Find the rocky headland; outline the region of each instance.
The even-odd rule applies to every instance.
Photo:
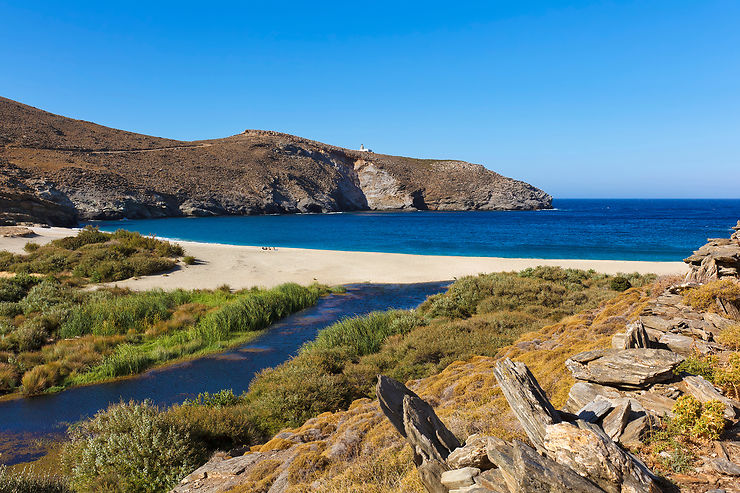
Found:
[[[418,159],[345,149],[278,132],[251,130],[227,138],[186,142],[143,135],[110,128],[53,114],[0,97],[0,221],[7,223],[38,222],[61,226],[74,225],[78,220],[372,210],[463,210],[542,209],[551,207],[551,196],[526,183],[505,177],[482,166],[461,161]]]

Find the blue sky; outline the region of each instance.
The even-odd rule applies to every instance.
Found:
[[[740,197],[740,1],[624,1],[352,2],[102,2],[0,1],[0,40],[4,58],[0,74],[0,95],[56,113],[142,133],[188,140],[228,136],[249,128],[273,129],[355,149],[362,143],[378,152],[419,157],[465,159],[529,182],[559,197]]]

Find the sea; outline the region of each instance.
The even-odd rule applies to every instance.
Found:
[[[105,231],[113,231],[120,228],[171,239],[240,245],[305,248],[327,250],[403,253],[429,255],[502,257],[511,258],[635,260],[656,261],[679,261],[689,255],[710,237],[728,237],[740,217],[740,199],[554,199],[552,210],[530,211],[476,211],[454,212],[421,211],[405,212],[366,212],[190,218],[175,218],[90,222]]]

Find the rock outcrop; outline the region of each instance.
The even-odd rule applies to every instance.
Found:
[[[5,201],[0,197],[0,215],[7,221],[21,220],[65,224],[77,219],[106,219],[370,210],[485,210],[550,208],[552,199],[548,194],[526,183],[508,178],[475,164],[449,160],[425,160],[349,150],[278,132],[251,130],[222,139],[187,142],[158,138],[109,128],[52,114],[0,97],[0,166],[5,174],[16,170],[25,176],[21,179],[0,184],[0,192],[11,198]],[[10,201],[23,193],[25,215],[18,215]]]
[[[703,283],[709,281],[726,278],[740,278],[740,219],[733,228],[734,232],[730,238],[724,238],[708,239],[708,243],[701,247],[690,256],[683,261],[690,265],[690,270],[686,277],[686,281]]]
[[[570,491],[589,492],[662,492],[657,479],[640,460],[617,444],[602,427],[575,417],[563,416],[571,420],[564,421],[545,396],[536,380],[524,364],[505,359],[496,365],[494,372],[504,395],[530,440],[535,444],[536,450],[516,440],[510,443],[497,438],[476,436],[470,442],[448,454],[446,463],[437,464],[435,469],[445,471],[437,478],[420,472],[427,491],[436,493],[477,491],[481,493],[495,491],[517,493]],[[389,386],[381,383],[389,379],[381,376],[376,390],[380,401],[398,401],[397,396],[411,391],[399,388],[399,383]],[[628,403],[623,403],[614,410],[616,414],[602,426],[611,431],[624,429],[630,408]],[[433,442],[437,436],[444,436],[450,431],[439,421],[439,429],[425,428],[425,442]],[[399,416],[387,406],[381,406],[395,427]],[[419,439],[406,433],[406,438],[413,447],[418,448]],[[481,473],[495,468],[500,471],[493,477]],[[481,459],[484,442],[488,463]],[[610,410],[612,405],[592,407]]]

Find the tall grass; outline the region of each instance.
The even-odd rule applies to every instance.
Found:
[[[148,319],[150,324],[160,321],[170,314],[169,304],[179,305],[194,300],[214,302],[219,299],[229,299],[225,303],[202,316],[195,324],[134,344],[121,344],[98,365],[73,379],[72,383],[86,383],[139,373],[157,364],[195,354],[221,349],[244,339],[245,335],[264,329],[277,320],[314,303],[327,289],[317,285],[307,287],[291,284],[264,291],[250,290],[230,295],[213,292],[206,293],[178,292],[151,292],[126,296],[136,300],[126,303],[136,315],[126,314],[124,310],[116,311],[117,305],[107,307],[112,310],[104,314],[115,318],[114,322],[104,318],[96,322],[104,327],[118,327],[117,334],[127,327],[134,330]],[[92,332],[97,335],[99,329],[93,328]],[[100,313],[97,308],[93,313]]]
[[[125,334],[131,331],[141,332],[150,324],[169,318],[171,311],[175,306],[190,302],[192,294],[186,291],[178,290],[167,292],[160,290],[155,290],[118,297],[109,296],[77,306],[71,311],[68,318],[60,327],[59,334],[61,338],[69,338],[88,334],[103,335]]]

